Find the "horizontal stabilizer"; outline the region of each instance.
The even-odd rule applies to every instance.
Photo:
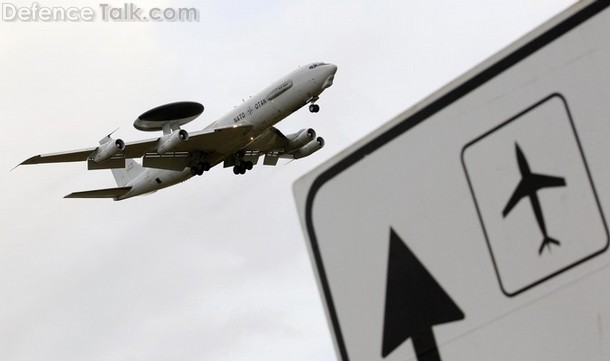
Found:
[[[116,188],[111,188],[95,190],[88,191],[76,192],[67,195],[63,198],[112,198],[116,199],[124,195],[131,190],[132,187],[120,187]]]

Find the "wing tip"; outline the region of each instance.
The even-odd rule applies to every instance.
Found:
[[[38,163],[37,160],[41,158],[41,155],[35,155],[23,161],[19,164],[16,166],[32,164],[36,164]]]
[[[35,155],[37,156],[33,156],[23,161],[12,168],[11,167],[10,172],[14,171],[17,168],[22,165],[36,164],[40,163],[35,160],[42,158],[41,157],[41,155]]]

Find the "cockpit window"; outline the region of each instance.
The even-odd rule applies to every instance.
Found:
[[[308,69],[313,69],[317,67],[322,65],[326,65],[326,63],[322,62],[317,62],[319,63],[314,63],[308,67],[310,68]]]

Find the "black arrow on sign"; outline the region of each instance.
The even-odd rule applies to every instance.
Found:
[[[390,229],[390,246],[387,279],[382,351],[384,358],[405,341],[411,337],[418,361],[441,361],[432,327],[432,326],[464,319],[464,314],[461,310],[414,255],[393,229]]]

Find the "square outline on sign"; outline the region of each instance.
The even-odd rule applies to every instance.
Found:
[[[554,93],[550,95],[521,112],[466,144],[462,149],[461,156],[461,161],[475,206],[477,213],[490,254],[496,275],[502,291],[507,297],[513,297],[546,281],[606,251],[610,244],[610,237],[606,222],[588,166],[582,148],[566,99],[560,93]],[[558,98],[564,106],[584,167],[602,222],[606,235],[606,243],[604,247],[597,251],[560,269],[513,292],[508,292],[504,287],[488,235],[483,220],[473,187],[468,172],[465,161],[465,153],[467,149],[483,139],[545,103],[554,98]]]

